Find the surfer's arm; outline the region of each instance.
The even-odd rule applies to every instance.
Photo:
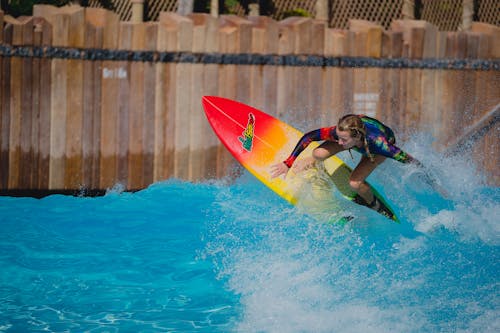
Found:
[[[325,128],[320,128],[309,132],[303,135],[296,145],[294,149],[290,155],[283,163],[289,168],[293,165],[294,162],[301,153],[308,147],[310,143],[314,141],[331,140],[335,140],[335,138],[332,138],[332,135],[335,131],[335,127],[329,127]]]
[[[448,192],[441,186],[439,181],[427,167],[417,159],[411,155],[407,153],[398,147],[392,144],[388,143],[387,146],[388,149],[385,149],[386,154],[382,154],[389,157],[406,164],[410,164],[416,166],[422,173],[424,178],[423,180],[431,186],[435,190],[440,193],[444,197],[449,197]]]
[[[420,164],[420,162],[391,142],[384,136],[380,136],[369,139],[373,144],[370,149],[372,149],[372,153],[396,160],[397,161],[403,163],[411,163]]]
[[[333,136],[335,132],[335,126],[332,127],[320,128],[309,132],[303,135],[296,145],[289,157],[281,163],[276,164],[272,166],[271,174],[272,178],[274,178],[287,173],[299,155],[308,147],[310,143],[314,141],[331,140],[337,140]]]

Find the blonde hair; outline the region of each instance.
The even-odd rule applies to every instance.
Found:
[[[359,137],[363,140],[365,151],[371,162],[374,162],[374,158],[369,149],[368,143],[366,137],[366,128],[364,124],[361,119],[363,117],[358,115],[352,114],[348,114],[339,119],[337,127],[339,131],[348,131],[351,137]]]

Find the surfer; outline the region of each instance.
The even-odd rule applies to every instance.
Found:
[[[411,163],[422,166],[419,161],[395,145],[396,141],[393,131],[381,122],[373,118],[362,115],[349,114],[341,118],[336,126],[321,128],[311,131],[303,135],[288,158],[284,161],[272,166],[271,173],[272,178],[286,174],[302,151],[313,141],[325,141],[314,149],[311,157],[294,166],[294,170],[300,171],[314,164],[315,161],[323,161],[339,152],[352,149],[362,154],[361,160],[351,173],[349,181],[349,185],[357,194],[354,200],[358,203],[369,207],[382,213],[388,211],[384,205],[374,194],[365,180],[377,166],[381,164],[387,157],[403,163]]]

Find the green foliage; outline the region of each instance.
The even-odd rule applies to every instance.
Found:
[[[300,17],[312,17],[312,14],[307,11],[307,10],[300,8],[296,8],[287,11],[283,13],[283,18],[291,17],[295,16]]]
[[[224,7],[223,12],[229,14],[236,14],[237,12],[236,6],[238,5],[239,1],[237,0],[224,0]]]

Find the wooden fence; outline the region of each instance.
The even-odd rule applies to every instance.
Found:
[[[441,149],[465,133],[464,126],[472,125],[500,103],[500,27],[475,22],[470,32],[441,32],[434,26],[423,21],[394,21],[390,31],[367,21],[351,21],[349,30],[328,29],[324,23],[307,18],[291,18],[278,22],[266,17],[210,16],[206,14],[184,16],[163,12],[158,22],[136,23],[120,22],[117,14],[101,9],[72,6],[60,8],[40,5],[34,8],[34,16],[15,19],[0,13],[0,22],[3,29],[0,56],[0,190],[20,190],[106,189],[120,183],[127,189],[141,189],[154,182],[174,177],[194,181],[228,175],[233,160],[220,145],[205,120],[201,105],[202,95],[218,95],[238,100],[299,124],[332,125],[344,113],[360,112],[378,117],[402,134],[414,131],[427,131],[435,137]],[[479,139],[472,152],[482,168],[491,174],[495,185],[500,181],[498,122]]]

